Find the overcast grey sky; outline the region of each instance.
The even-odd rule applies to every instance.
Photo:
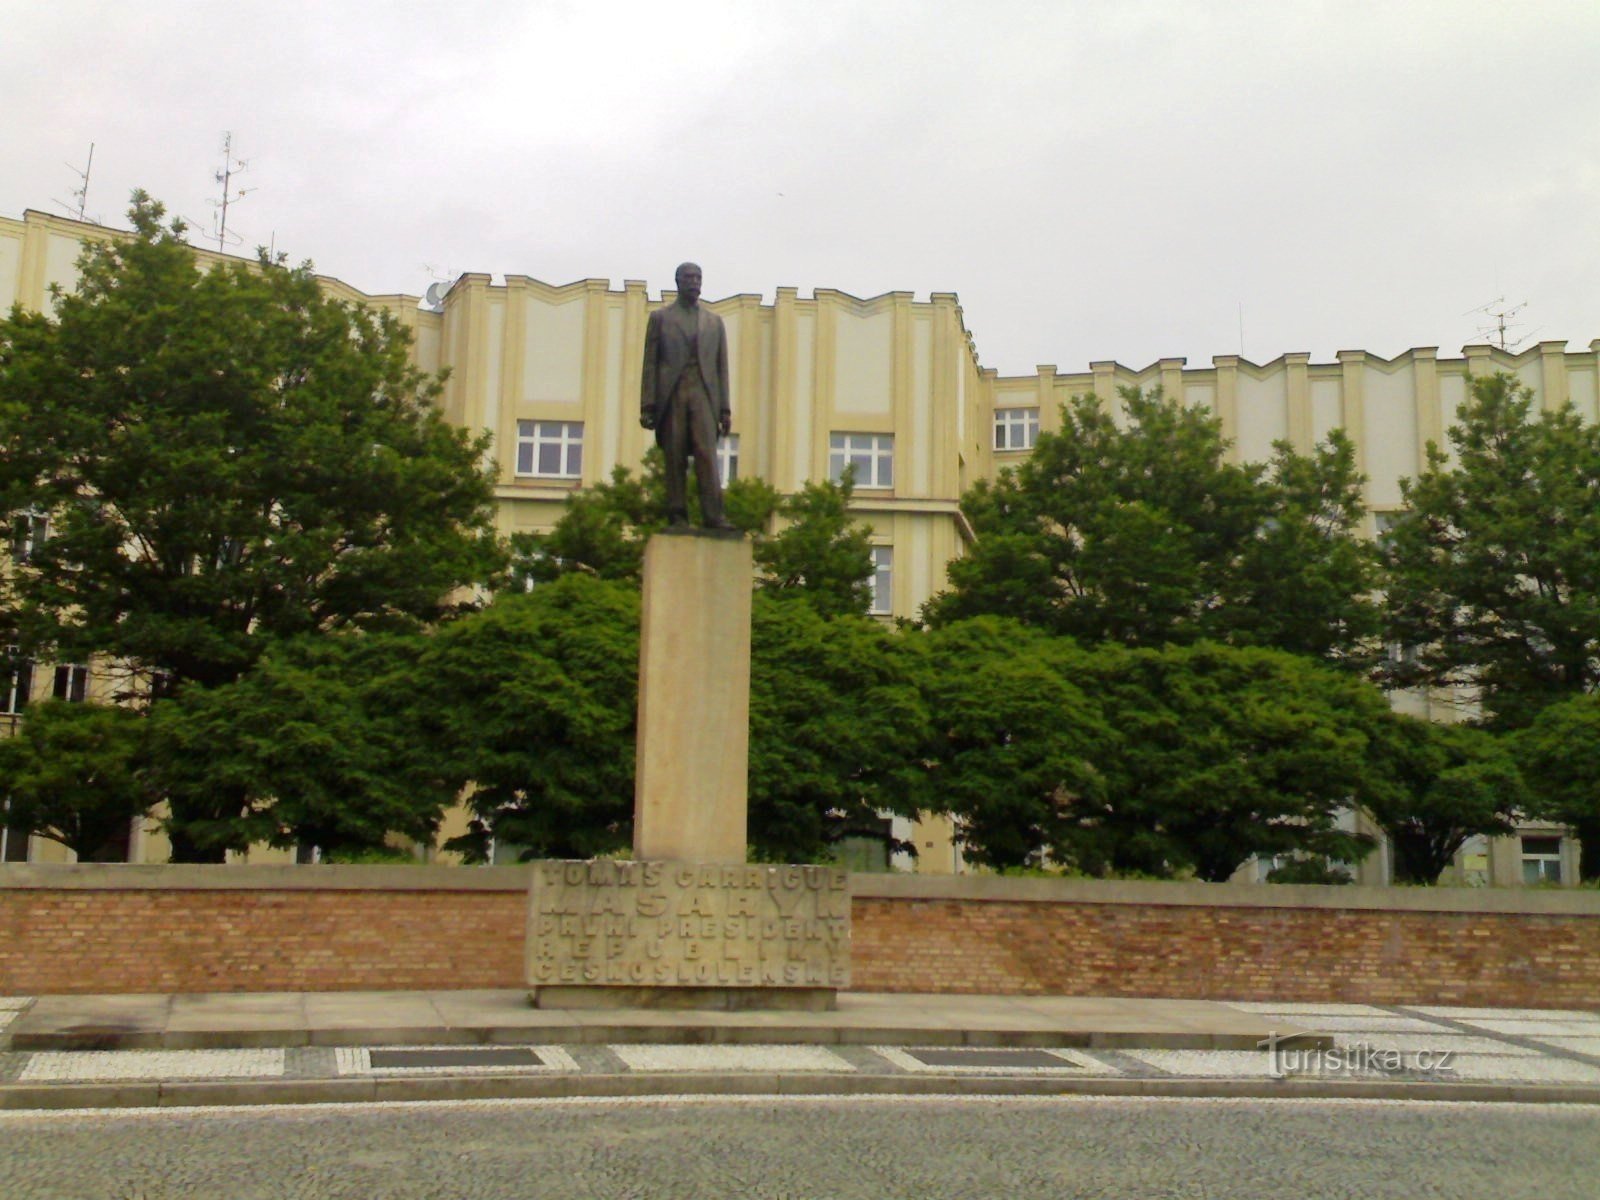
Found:
[[[96,144],[87,215],[121,226],[129,190],[142,186],[202,227],[211,225],[223,130],[249,165],[229,228],[370,292],[421,292],[434,276],[469,271],[526,274],[557,284],[585,277],[644,278],[655,295],[686,256],[704,264],[707,296],[831,286],[866,298],[890,290],[958,292],[983,363],[1012,375],[1049,361],[1070,372],[1107,358],[1140,367],[1162,356],[1187,356],[1192,366],[1241,349],[1252,359],[1359,348],[1390,356],[1416,344],[1455,354],[1485,320],[1468,311],[1497,297],[1529,303],[1517,334],[1585,346],[1600,335],[1600,4],[1595,0],[1274,0],[1038,0],[631,3],[470,0],[407,2],[0,0],[0,215],[63,210],[91,141]]]

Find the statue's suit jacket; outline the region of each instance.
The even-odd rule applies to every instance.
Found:
[[[691,356],[691,345],[676,321],[668,318],[667,305],[650,312],[646,326],[641,385],[641,414],[653,416],[659,434],[662,414]],[[697,356],[706,394],[711,399],[713,421],[730,414],[728,357],[725,329],[721,318],[698,302],[697,306]]]

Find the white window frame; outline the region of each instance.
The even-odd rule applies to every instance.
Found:
[[[894,434],[836,432],[830,434],[829,465],[829,478],[834,484],[841,481],[846,466],[854,462],[858,467],[854,482],[857,490],[891,490],[894,485]]]
[[[871,595],[869,614],[877,616],[891,615],[893,610],[893,547],[888,545],[874,545],[871,550],[874,571],[871,580]]]
[[[994,448],[1001,452],[1030,450],[1034,448],[1039,431],[1040,411],[1038,407],[1019,406],[1015,407],[995,408],[994,413]]]
[[[738,434],[729,433],[718,440],[716,452],[717,470],[721,486],[725,488],[738,477],[740,447]]]
[[[582,474],[582,464],[584,423],[580,421],[536,420],[517,421],[516,458],[516,477],[579,479]],[[543,449],[555,446],[558,459],[558,471],[548,472],[539,470]],[[523,468],[525,452],[527,467]]]
[[[33,675],[35,664],[33,660],[18,656],[13,646],[0,659],[0,671],[4,672],[0,686],[0,715],[19,715],[31,700]]]
[[[1552,883],[1561,884],[1566,882],[1562,856],[1563,840],[1559,835],[1547,834],[1527,834],[1519,837],[1519,850],[1522,869],[1522,880],[1524,884]],[[1530,852],[1527,845],[1531,841],[1556,843],[1553,851]],[[1530,878],[1529,867],[1534,867],[1534,877]]]
[[[50,523],[48,515],[37,509],[29,508],[14,514],[12,520],[10,553],[13,563],[25,563],[49,536]]]
[[[89,699],[89,666],[82,664],[65,663],[56,665],[51,695],[56,699],[62,699],[72,703],[83,703]]]

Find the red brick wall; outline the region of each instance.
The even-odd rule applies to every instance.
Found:
[[[915,880],[863,882],[853,902],[852,986],[861,991],[1129,996],[1589,1008],[1600,1002],[1600,905],[1580,896],[1530,899],[1526,911],[1423,911],[1433,896],[1309,888],[1303,905],[1275,887],[1279,903],[1255,906],[1224,885],[1121,885],[1114,903],[1108,891],[1080,883],[1058,893],[1041,885],[1020,901],[1011,881],[948,881],[947,891],[991,892],[989,898],[884,894],[923,885]],[[518,987],[522,985],[526,895],[515,872],[490,886],[449,890],[449,876],[394,867],[394,881],[354,874],[365,886],[249,886],[82,886],[0,887],[0,994],[385,990]],[[1439,896],[1436,908],[1522,904],[1515,896]],[[355,873],[386,868],[317,868]],[[1159,901],[1193,892],[1184,904]],[[214,873],[269,869],[215,867]]]
[[[389,990],[516,987],[522,984],[526,893],[501,891],[277,890],[233,889],[0,889],[0,994]]]
[[[852,914],[852,984],[856,990],[1234,999],[1589,1008],[1600,1002],[1600,916],[1278,907],[1210,907],[856,897]]]

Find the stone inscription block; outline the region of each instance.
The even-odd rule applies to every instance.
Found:
[[[848,988],[849,982],[850,894],[846,870],[816,866],[702,865],[678,862],[545,861],[535,863],[528,922],[527,982],[531,986],[761,987]]]

